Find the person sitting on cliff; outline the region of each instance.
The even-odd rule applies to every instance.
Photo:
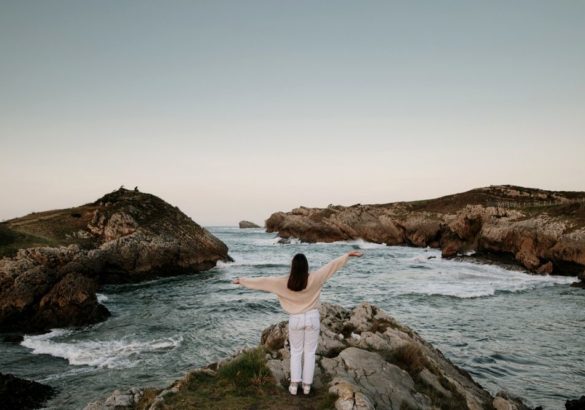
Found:
[[[328,279],[348,261],[349,257],[361,257],[363,253],[356,251],[351,251],[331,261],[317,270],[309,274],[308,260],[304,254],[297,254],[292,258],[290,275],[252,278],[236,278],[231,282],[250,289],[259,290],[273,293],[277,295],[282,308],[289,314],[289,322],[290,366],[291,382],[289,386],[289,392],[293,395],[297,394],[298,386],[301,381],[304,394],[309,394],[313,380],[315,364],[315,354],[317,347],[320,329],[320,316],[319,312],[321,288]],[[301,361],[304,353],[304,363]]]

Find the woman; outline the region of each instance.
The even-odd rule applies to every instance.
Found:
[[[309,274],[309,269],[307,259],[304,254],[296,254],[292,261],[290,275],[252,278],[235,278],[232,283],[241,285],[247,288],[271,292],[278,296],[281,306],[289,315],[290,370],[291,374],[291,383],[288,389],[293,396],[297,394],[298,384],[302,382],[304,394],[309,394],[313,380],[315,363],[315,355],[320,330],[319,301],[321,289],[325,282],[338,270],[345,265],[349,257],[362,257],[362,252],[351,251],[333,260],[316,271]],[[304,351],[304,364],[300,363]]]

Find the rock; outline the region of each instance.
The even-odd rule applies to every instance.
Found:
[[[16,344],[20,344],[24,339],[23,335],[21,334],[5,334],[3,335],[2,336],[2,341],[5,343]]]
[[[426,384],[442,395],[448,398],[452,397],[452,393],[444,388],[441,384],[437,376],[429,371],[429,370],[425,368],[419,374],[419,379]]]
[[[585,289],[585,271],[578,275],[579,282],[575,282],[571,285],[574,287],[580,287]]]
[[[493,401],[493,407],[497,410],[532,410],[524,404],[521,399],[512,395],[508,392],[504,391],[499,391]]]
[[[585,410],[585,396],[581,396],[579,399],[571,400],[567,400],[565,404],[565,406],[566,410]]]
[[[330,206],[326,208],[314,208],[300,207],[288,212],[274,212],[266,221],[266,232],[277,232],[281,238],[298,238],[304,242],[328,242],[360,239],[389,245],[428,246],[441,248],[443,257],[448,258],[472,251],[488,257],[510,257],[530,272],[575,275],[585,270],[585,192],[556,192],[503,185],[476,189],[466,192],[426,201],[402,202],[377,205]]]
[[[42,331],[53,327],[80,326],[105,320],[109,314],[105,306],[98,303],[95,293],[101,285],[113,283],[137,282],[160,276],[195,273],[212,268],[219,261],[231,261],[226,245],[179,210],[153,195],[121,189],[101,198],[95,202],[76,208],[34,214],[0,223],[0,252],[5,244],[13,247],[24,246],[12,256],[0,259],[0,331]],[[42,232],[44,237],[50,239],[56,245],[26,247],[38,239],[30,233]]]
[[[254,223],[249,221],[244,220],[239,222],[239,228],[243,229],[252,228],[261,228],[260,226]]]
[[[5,409],[32,409],[41,408],[57,392],[52,387],[32,381],[21,379],[12,375],[0,373],[0,408]]]
[[[124,391],[119,390],[115,390],[110,396],[103,400],[99,400],[91,403],[84,407],[84,410],[132,410],[138,405],[144,393],[143,390],[136,388],[132,388]]]
[[[520,401],[503,392],[494,398],[471,378],[468,373],[456,367],[440,352],[414,332],[374,305],[363,303],[350,310],[337,305],[322,303],[320,310],[321,316],[321,334],[317,351],[314,385],[314,391],[324,389],[336,395],[335,409],[414,409],[433,410],[441,408],[480,410],[487,408],[525,410]],[[288,386],[290,364],[287,343],[288,334],[287,321],[270,326],[262,332],[261,345],[266,353],[266,364],[277,384],[283,388]],[[192,394],[189,388],[191,378],[199,372],[206,372],[210,375],[218,374],[213,369],[220,369],[238,357],[243,351],[205,368],[194,370],[168,387],[150,395],[149,400],[142,400],[139,407],[143,409],[170,408],[166,401],[169,395],[181,395],[187,388],[186,395]],[[138,399],[127,392],[115,392],[113,396],[100,403],[98,407],[86,407],[86,410],[105,410],[105,403],[125,405],[132,402],[135,409]],[[312,402],[313,396],[303,397],[303,408],[314,408],[317,403]],[[338,337],[342,332],[351,332],[360,338]],[[263,409],[261,399],[254,406]]]
[[[552,262],[548,261],[536,269],[536,273],[541,274],[550,274],[553,272],[554,268]]]

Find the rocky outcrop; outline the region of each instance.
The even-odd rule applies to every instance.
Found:
[[[102,284],[136,282],[157,277],[198,272],[212,268],[219,260],[230,261],[227,246],[176,208],[153,195],[121,189],[92,203],[77,208],[31,215],[2,223],[2,230],[15,232],[12,238],[25,237],[30,244],[35,242],[29,238],[49,238],[53,246],[19,248],[14,256],[0,259],[0,330],[43,330],[54,327],[77,326],[104,320],[109,314],[106,308],[98,303],[95,292]]]
[[[328,242],[359,239],[390,245],[402,245],[441,248],[443,257],[452,257],[473,251],[485,257],[504,257],[514,261],[533,273],[576,275],[585,271],[585,192],[554,192],[508,186],[498,186],[478,189],[464,193],[426,201],[377,205],[330,206],[326,208],[297,208],[289,212],[275,212],[266,221],[266,232],[277,232],[281,238],[296,238],[306,242]]]
[[[52,387],[35,382],[18,378],[14,376],[0,373],[0,408],[5,409],[20,409],[24,410],[41,408],[47,400],[48,400],[56,393]]]
[[[243,229],[252,228],[260,228],[260,226],[254,223],[249,221],[244,220],[239,222],[239,228]]]
[[[585,410],[585,396],[581,396],[579,399],[571,400],[567,400],[565,404],[565,406],[566,410]]]
[[[375,306],[364,303],[350,310],[334,305],[324,303],[321,308],[322,326],[317,352],[317,363],[313,388],[318,391],[326,390],[336,396],[333,406],[338,410],[395,409],[468,409],[477,410],[489,408],[513,410],[524,410],[528,408],[519,400],[503,392],[493,397],[470,377],[468,373],[452,364],[440,351],[434,348],[411,329],[403,325]],[[112,409],[112,403],[124,401],[128,409],[139,408],[157,409],[170,408],[165,398],[172,396],[180,402],[181,394],[189,395],[188,386],[195,375],[203,373],[213,375],[243,354],[239,353],[233,357],[190,373],[167,388],[150,394],[151,398],[145,402],[144,395],[140,390],[116,391],[110,398],[87,405],[86,410]],[[284,389],[288,386],[290,362],[287,321],[272,325],[264,330],[261,337],[261,344],[266,354],[266,363],[276,383]],[[303,408],[317,408],[311,401],[314,396],[309,396],[304,399]],[[274,408],[261,403],[257,402],[258,408]],[[286,392],[284,400],[293,400]]]

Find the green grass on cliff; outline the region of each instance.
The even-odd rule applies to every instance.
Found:
[[[214,409],[237,410],[250,409],[316,410],[333,409],[336,396],[329,394],[326,387],[319,389],[315,389],[306,397],[300,391],[298,396],[291,396],[286,389],[277,386],[266,364],[266,352],[261,347],[243,353],[229,363],[219,368],[215,375],[198,372],[191,373],[181,388],[178,393],[166,396],[161,409]],[[154,398],[152,391],[138,407],[142,409],[147,409]]]
[[[49,239],[20,232],[10,229],[6,224],[0,224],[0,258],[5,257],[11,257],[15,255],[19,249],[41,246],[56,246],[56,241]]]

